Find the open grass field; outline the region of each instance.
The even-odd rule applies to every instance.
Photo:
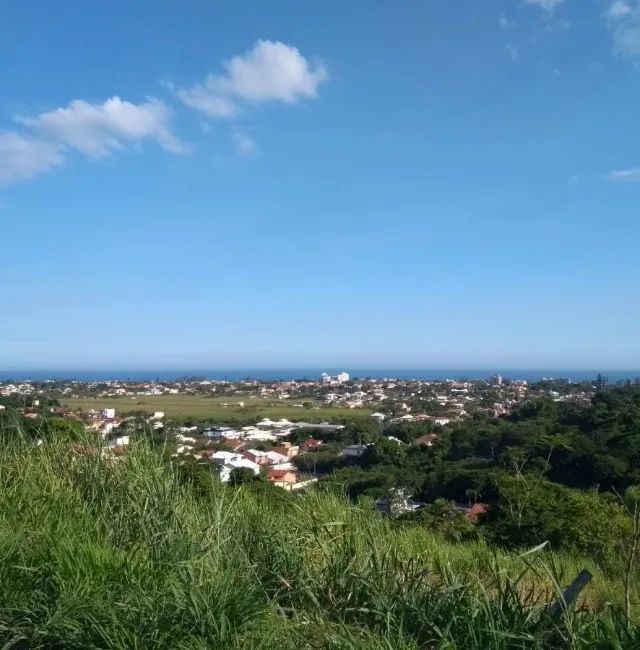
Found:
[[[268,417],[272,419],[281,418],[318,422],[369,417],[373,411],[369,409],[334,408],[321,405],[310,408],[303,408],[294,405],[302,402],[294,400],[268,401],[260,398],[256,399],[232,397],[208,397],[197,395],[163,395],[159,396],[147,396],[104,398],[71,398],[63,400],[63,404],[69,408],[85,410],[93,409],[116,408],[119,415],[134,411],[144,411],[150,413],[161,410],[169,417],[187,417],[207,419],[218,421],[234,421]],[[240,406],[239,402],[244,402],[244,406]]]

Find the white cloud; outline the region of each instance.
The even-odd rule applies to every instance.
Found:
[[[508,55],[513,61],[517,61],[520,57],[520,52],[513,44],[509,43],[505,46],[505,49]]]
[[[231,136],[238,154],[248,156],[246,155],[251,155],[257,152],[257,146],[253,139],[246,133],[236,128],[231,131]]]
[[[640,0],[634,0],[634,2],[623,0],[617,0],[610,7],[605,16],[610,30],[612,34],[614,51],[619,56],[632,59],[640,58]]]
[[[612,170],[606,175],[609,180],[620,182],[640,182],[640,168],[626,168],[628,169]]]
[[[628,15],[632,13],[633,7],[627,2],[623,0],[616,0],[610,7],[606,13],[606,17],[613,19],[617,19]]]
[[[499,16],[499,24],[502,30],[509,28],[509,21],[506,15],[504,13]]]
[[[5,185],[29,179],[63,164],[64,158],[58,147],[54,144],[33,138],[27,137],[15,132],[0,133],[0,185]]]
[[[322,63],[311,64],[297,49],[284,43],[265,40],[259,40],[250,51],[243,55],[234,57],[224,63],[224,74],[209,75],[204,82],[187,89],[180,89],[176,92],[183,103],[214,118],[234,118],[245,106],[269,102],[281,102],[287,104],[294,104],[301,100],[316,98],[319,85],[327,79],[327,71]]]
[[[525,0],[526,4],[538,6],[546,11],[551,12],[559,5],[564,1],[562,0]]]
[[[83,100],[74,100],[66,107],[43,113],[35,117],[15,117],[16,121],[34,130],[41,138],[56,143],[61,146],[75,149],[93,158],[101,158],[132,145],[137,145],[146,140],[153,140],[170,153],[185,153],[187,148],[170,130],[171,111],[162,101],[151,98],[139,104],[130,103],[115,96],[100,104],[92,104]]]

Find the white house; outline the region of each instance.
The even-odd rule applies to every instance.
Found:
[[[250,469],[256,476],[259,472],[260,468],[256,463],[244,458],[240,458],[236,460],[232,460],[220,467],[220,479],[224,482],[228,482],[232,471],[240,468]]]
[[[106,408],[101,411],[101,416],[106,419],[114,419],[116,414],[116,409],[114,408]]]
[[[186,436],[180,434],[176,434],[175,438],[180,442],[185,443],[195,443],[196,439],[192,437]]]
[[[120,436],[113,439],[108,442],[108,447],[111,448],[128,446],[130,442],[130,436]]]
[[[184,444],[177,447],[176,452],[176,454],[182,454],[189,453],[192,449],[193,451],[193,446]]]
[[[237,461],[243,458],[241,454],[224,451],[218,451],[211,455],[211,459],[215,462],[220,464],[224,464],[229,463],[233,461]]]

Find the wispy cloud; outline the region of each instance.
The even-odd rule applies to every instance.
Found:
[[[625,169],[613,170],[607,173],[606,176],[609,180],[617,182],[640,182],[640,166],[635,168],[629,168]]]
[[[505,14],[504,13],[499,16],[498,21],[499,25],[501,29],[506,30],[510,25],[510,24],[509,20]]]
[[[0,184],[5,185],[30,179],[62,165],[73,152],[95,159],[101,159],[123,150],[138,150],[146,143],[150,142],[173,154],[189,153],[189,147],[173,133],[171,126],[173,111],[164,101],[149,97],[138,104],[114,96],[101,103],[93,103],[79,98],[64,106],[32,116],[22,114],[14,116],[14,120],[21,128],[0,133]],[[178,88],[169,83],[165,84],[185,105],[198,110],[210,118],[233,119],[250,108],[267,103],[294,104],[317,96],[319,87],[329,76],[323,63],[309,61],[294,47],[278,41],[259,40],[249,51],[224,62],[222,72],[209,75],[203,82],[187,88]],[[258,151],[257,145],[246,131],[234,124],[229,134],[239,155],[251,155]],[[211,125],[207,122],[204,131],[211,131]]]
[[[34,117],[15,117],[16,121],[30,128],[40,136],[63,147],[69,147],[94,158],[102,158],[114,152],[148,140],[156,141],[162,148],[172,153],[186,153],[187,147],[171,132],[170,125],[171,110],[161,101],[151,98],[139,104],[134,104],[115,96],[100,104],[92,104],[83,100],[72,101],[68,106],[43,113]]]
[[[519,51],[513,44],[509,43],[505,46],[505,49],[508,55],[514,62],[520,59],[520,53]]]
[[[0,134],[0,185],[7,185],[27,180],[64,164],[64,157],[56,145],[33,138],[24,136],[16,132],[5,132]]]
[[[235,147],[238,154],[245,156],[252,155],[257,152],[257,146],[253,139],[245,132],[235,127],[231,132],[231,136]]]
[[[115,96],[102,103],[94,104],[81,100],[75,100],[66,106],[32,116],[14,116],[14,121],[25,128],[26,132],[11,131],[0,134],[0,183],[5,185],[32,178],[62,165],[70,151],[74,150],[94,159],[104,158],[119,150],[138,147],[145,141],[154,141],[167,151],[175,154],[188,152],[188,147],[172,133],[170,128],[171,110],[161,101],[151,98],[137,105]]]
[[[544,10],[549,12],[553,12],[555,8],[561,4],[564,0],[525,0],[525,3],[529,5],[534,5],[539,7]]]
[[[312,64],[294,47],[281,42],[259,40],[249,52],[232,58],[224,63],[224,72],[220,74],[210,74],[204,81],[189,88],[177,89],[177,95],[184,104],[200,111],[213,118],[228,119],[236,116],[249,106],[254,106],[269,102],[279,102],[287,104],[294,104],[304,99],[312,99],[317,96],[318,88],[328,77],[326,67],[320,62]]]
[[[605,13],[605,18],[612,35],[614,52],[621,57],[632,59],[640,59],[640,0],[616,0]]]
[[[605,14],[608,18],[613,19],[618,19],[628,15],[632,13],[633,9],[632,5],[628,2],[624,0],[616,0],[609,8]]]

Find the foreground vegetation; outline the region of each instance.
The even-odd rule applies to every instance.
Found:
[[[340,495],[318,491],[300,497],[268,489],[260,483],[239,488],[223,486],[213,478],[196,484],[180,468],[167,465],[161,451],[142,441],[120,459],[103,459],[87,441],[70,441],[63,430],[39,445],[23,434],[22,424],[3,415],[0,424],[0,642],[4,648],[162,648],[203,650],[207,648],[415,649],[430,648],[640,648],[640,629],[622,614],[622,569],[604,571],[588,558],[548,553],[545,549],[518,555],[496,551],[483,542],[448,544],[422,525],[380,518],[367,498],[353,506]],[[551,618],[545,606],[584,567],[595,577],[577,604]]]

